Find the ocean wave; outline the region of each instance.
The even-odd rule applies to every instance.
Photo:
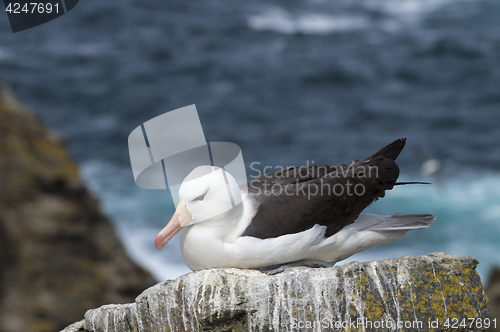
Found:
[[[4,48],[0,48],[0,62],[3,61],[10,59],[14,56],[13,55],[8,49]]]
[[[369,27],[370,23],[366,18],[359,16],[338,16],[316,13],[305,13],[298,15],[293,15],[284,9],[278,7],[274,7],[266,10],[260,14],[250,16],[248,20],[248,25],[251,29],[258,30],[266,30],[286,34],[328,34],[338,32],[345,32],[365,29]]]
[[[403,28],[418,25],[429,14],[439,10],[449,5],[459,3],[455,0],[374,0],[355,4],[349,2],[337,3],[335,7],[331,7],[329,12],[339,12],[339,5],[343,6],[342,11],[359,7],[355,14],[344,14],[334,15],[309,9],[295,14],[282,7],[276,6],[266,8],[261,12],[248,17],[247,24],[249,28],[258,31],[270,31],[285,34],[319,35],[350,32],[362,30],[377,30],[389,32],[397,32]],[[365,10],[359,11],[360,6]],[[465,2],[471,0],[459,0]]]
[[[445,189],[439,191],[435,188],[428,186],[406,186],[397,188],[387,193],[386,198],[375,203],[369,213],[383,214],[396,212],[409,213],[433,213],[436,217],[436,221],[426,230],[408,232],[404,239],[354,256],[353,260],[365,259],[370,255],[381,254],[381,258],[388,258],[399,257],[400,253],[418,255],[439,251],[455,255],[468,255],[475,256],[481,264],[476,268],[484,280],[488,277],[491,267],[495,265],[500,265],[500,260],[497,254],[500,249],[498,241],[500,234],[500,174],[496,172],[467,170],[460,173],[449,174],[445,178]]]
[[[364,2],[364,4],[368,9],[380,11],[395,17],[415,19],[419,18],[423,15],[436,11],[450,4],[457,3],[457,0],[373,0]]]
[[[155,228],[142,226],[121,224],[117,228],[120,239],[125,243],[125,247],[130,257],[138,264],[149,271],[158,282],[176,278],[191,271],[185,264],[180,254],[179,245],[179,240],[178,236],[172,239],[166,247],[159,251],[154,247],[154,240],[159,230]]]

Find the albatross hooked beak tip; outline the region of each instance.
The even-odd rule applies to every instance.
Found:
[[[159,232],[155,239],[155,245],[158,250],[161,250],[181,229],[188,224],[191,218],[189,211],[187,210],[183,201],[180,201],[173,216],[166,226]]]

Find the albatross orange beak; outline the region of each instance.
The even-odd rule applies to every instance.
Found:
[[[191,220],[191,216],[188,210],[187,210],[183,201],[180,201],[173,216],[164,229],[161,230],[156,237],[155,241],[155,245],[158,250],[160,250]]]

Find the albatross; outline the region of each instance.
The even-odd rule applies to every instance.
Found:
[[[398,213],[387,215],[360,214],[373,202],[385,196],[385,192],[397,185],[425,182],[397,182],[399,168],[395,161],[405,145],[406,139],[398,139],[372,155],[359,160],[354,160],[350,165],[332,166],[313,166],[291,167],[260,176],[240,187],[232,176],[222,168],[211,166],[198,166],[186,177],[179,189],[179,203],[169,223],[160,231],[155,240],[155,245],[159,251],[179,232],[182,256],[188,267],[194,271],[206,269],[227,267],[259,269],[264,272],[277,273],[290,266],[328,267],[352,255],[374,246],[386,244],[401,238],[410,230],[427,228],[436,218],[431,214],[404,214]]]

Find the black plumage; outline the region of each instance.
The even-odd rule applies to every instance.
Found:
[[[314,166],[292,167],[267,174],[248,182],[248,192],[256,207],[256,213],[251,222],[241,236],[249,236],[262,239],[279,237],[283,235],[301,232],[309,229],[316,224],[327,226],[325,237],[329,237],[339,231],[347,225],[353,223],[363,210],[378,198],[385,196],[385,191],[393,188],[399,175],[399,168],[395,161],[405,145],[406,139],[398,139],[370,156],[354,161],[351,165],[331,166]]]

